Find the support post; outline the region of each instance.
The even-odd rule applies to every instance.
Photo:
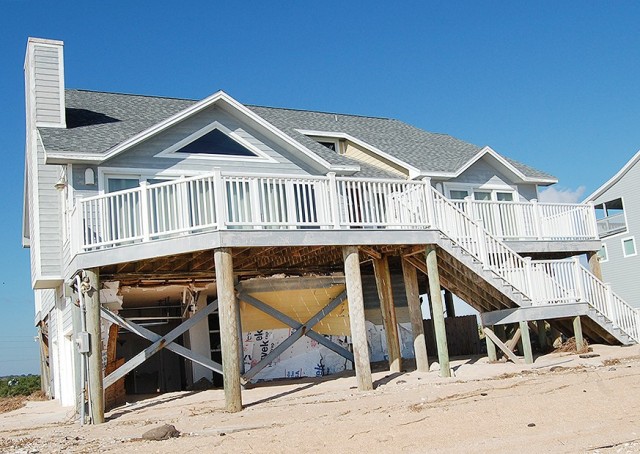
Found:
[[[447,289],[444,289],[444,300],[447,317],[455,317],[455,310],[452,292]]]
[[[385,331],[387,345],[389,366],[390,372],[401,372],[401,356],[400,343],[393,297],[391,278],[387,256],[382,257],[373,259],[373,265],[377,289],[380,302],[383,324]]]
[[[546,351],[548,346],[547,341],[547,324],[545,320],[538,320],[536,322],[538,330],[538,342],[542,353]]]
[[[531,344],[529,327],[527,321],[520,321],[519,324],[520,325],[521,339],[523,348],[523,352],[525,359],[525,364],[533,364],[533,359],[532,348]]]
[[[349,313],[351,335],[354,358],[354,364],[359,391],[365,391],[373,389],[365,323],[364,305],[358,248],[355,246],[345,246],[343,249],[343,254]]]
[[[239,315],[239,307],[235,296],[232,255],[230,248],[219,248],[214,250],[214,256],[220,327],[222,358],[223,380],[225,395],[226,410],[230,412],[239,412],[242,408],[242,401],[240,383],[239,350],[239,340],[237,331]]]
[[[487,354],[489,362],[495,362],[497,361],[497,357],[496,346],[495,344],[487,334],[486,336],[486,330],[485,333],[485,338],[487,349]],[[493,330],[493,326],[489,328]]]
[[[598,254],[596,251],[591,251],[586,254],[587,256],[589,267],[592,274],[597,277],[600,281],[604,281],[602,274],[601,266]]]
[[[574,336],[576,344],[576,348],[577,352],[583,351],[584,347],[584,342],[581,324],[580,316],[573,317],[573,324]]]
[[[424,330],[423,318],[421,309],[416,268],[405,260],[402,260],[402,270],[412,329],[414,353],[416,364],[416,370],[420,372],[428,372],[429,367]]]
[[[432,319],[434,324],[434,328],[438,353],[438,359],[440,366],[440,373],[442,377],[450,377],[451,374],[445,324],[441,288],[438,269],[437,252],[435,245],[430,244],[425,247],[426,253],[426,262],[430,291],[432,306]]]
[[[101,331],[101,317],[99,287],[99,272],[97,268],[85,270],[85,276],[80,290],[84,292],[84,299],[86,307],[87,330],[90,338],[90,350],[88,356],[89,402],[90,403],[91,417],[92,424],[99,424],[104,423],[104,398],[103,375]]]

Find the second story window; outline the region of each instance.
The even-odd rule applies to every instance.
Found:
[[[595,205],[596,216],[598,228],[599,237],[604,237],[619,233],[626,231],[626,222],[622,198],[618,198],[613,200]]]

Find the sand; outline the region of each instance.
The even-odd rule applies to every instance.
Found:
[[[259,386],[243,391],[244,411],[232,414],[224,412],[223,390],[171,393],[138,400],[107,413],[107,422],[101,425],[80,427],[68,409],[62,408],[55,401],[29,402],[24,408],[0,415],[0,451],[26,453],[46,452],[163,453],[209,452],[258,453],[295,452],[361,452],[367,450],[386,452],[640,452],[640,346],[622,347],[594,345],[595,358],[581,358],[576,354],[556,353],[538,357],[533,365],[505,363],[489,364],[485,356],[452,360],[456,378],[440,379],[438,372],[392,374],[384,371],[374,372],[375,390],[367,392],[356,391],[354,376],[317,380],[292,381]],[[140,440],[143,432],[166,423],[174,425],[181,433],[181,437],[160,441]]]

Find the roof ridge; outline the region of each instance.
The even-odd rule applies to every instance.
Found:
[[[152,95],[142,94],[129,93],[119,92],[106,91],[96,90],[83,89],[71,88],[66,88],[64,92],[70,91],[92,93],[127,96],[138,97],[161,99],[167,99],[172,100],[187,101],[198,102],[198,100],[196,99],[167,96]]]
[[[351,114],[335,112],[330,112],[318,110],[314,110],[293,108],[285,107],[263,106],[252,104],[243,104],[249,108],[254,107],[270,109],[284,110],[298,112],[303,112],[316,113],[330,115],[334,115],[348,117],[367,118],[394,121],[398,120],[388,117],[383,117],[367,115]]]

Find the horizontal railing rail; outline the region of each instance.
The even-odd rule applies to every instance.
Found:
[[[419,181],[381,180],[329,176],[255,175],[223,174],[216,173],[153,184],[141,183],[140,187],[86,198],[78,199],[74,212],[76,217],[74,234],[80,239],[74,251],[88,251],[165,238],[172,236],[209,230],[238,229],[347,229],[351,228],[396,229],[428,228],[431,224],[428,205],[428,183]]]
[[[595,212],[591,204],[569,204],[528,202],[494,201],[476,201],[469,198],[454,202],[456,206],[474,219],[481,219],[486,229],[499,239],[506,240],[582,240],[598,239],[598,231],[595,220]]]
[[[640,341],[640,313],[612,291],[611,286],[603,282],[585,268],[576,257],[573,260],[545,260],[532,262],[532,277],[536,283],[533,293],[535,305],[555,304],[566,302],[586,302],[600,314],[607,318],[614,326],[619,328],[636,341]]]

